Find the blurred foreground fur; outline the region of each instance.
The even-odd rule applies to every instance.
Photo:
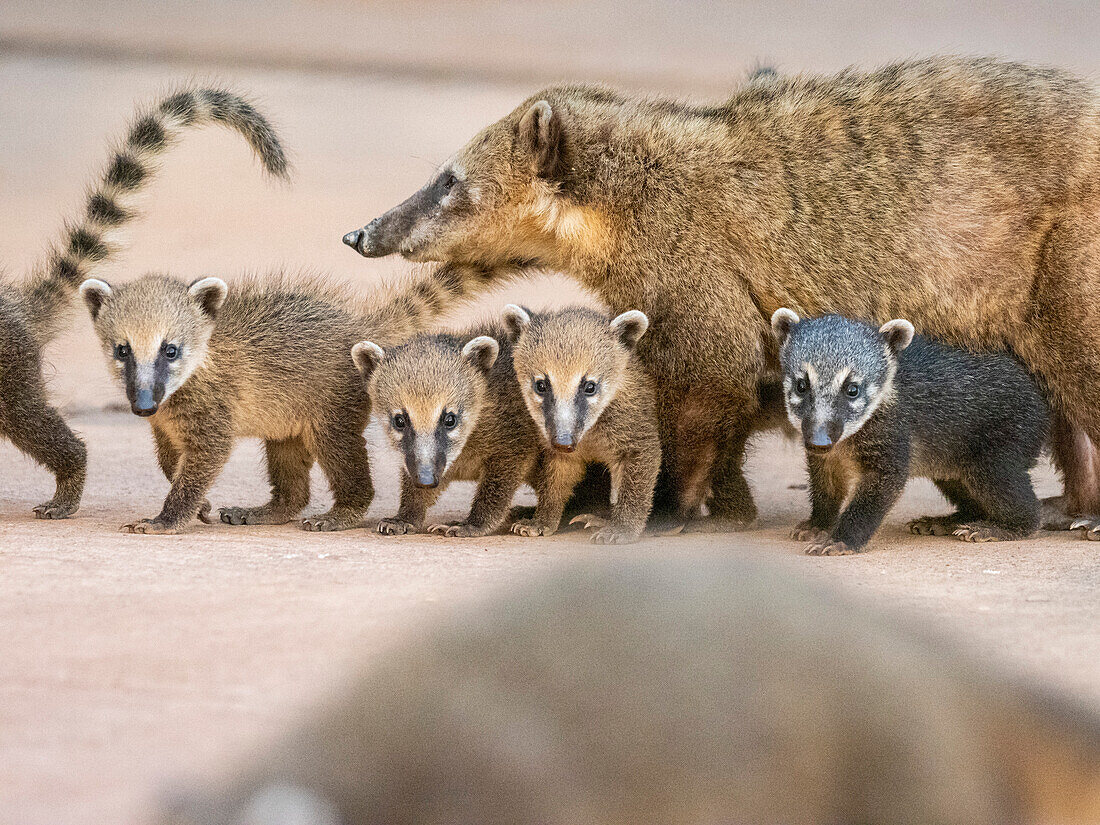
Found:
[[[319,825],[513,823],[734,823],[738,825],[1094,823],[1100,821],[1100,721],[1088,710],[988,666],[931,634],[775,569],[728,557],[624,562],[576,567],[425,628],[215,792],[178,799],[161,822],[192,825]]]

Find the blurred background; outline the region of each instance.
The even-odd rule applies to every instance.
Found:
[[[18,278],[39,261],[107,157],[107,140],[121,133],[135,106],[187,80],[218,81],[251,94],[277,125],[296,165],[290,185],[265,181],[239,137],[214,129],[191,134],[164,159],[163,173],[149,190],[146,217],[129,228],[130,247],[101,276],[118,281],[152,269],[190,278],[287,271],[320,271],[367,291],[406,272],[401,260],[365,261],[339,239],[413,192],[469,137],[543,85],[562,80],[594,81],[694,99],[720,99],[761,63],[788,73],[830,71],[937,53],[987,53],[1050,64],[1093,75],[1100,71],[1100,10],[1094,0],[1043,2],[916,0],[705,2],[578,0],[266,0],[1,0],[0,10],[0,268]],[[167,487],[153,460],[147,426],[116,410],[123,393],[111,383],[83,309],[48,355],[51,392],[91,447],[91,476],[80,518],[55,525],[34,524],[28,510],[49,495],[49,476],[0,442],[0,821],[26,825],[131,821],[162,775],[206,766],[274,725],[331,678],[340,663],[378,649],[419,613],[588,548],[565,537],[520,547],[499,538],[457,547],[420,539],[384,545],[364,531],[309,537],[292,528],[201,528],[167,539],[117,536],[119,523],[155,513]],[[761,506],[761,530],[744,536],[645,544],[629,552],[666,552],[672,546],[702,546],[779,556],[867,595],[930,615],[1100,705],[1100,573],[1094,545],[1053,534],[1006,548],[927,540],[915,551],[903,520],[944,506],[928,485],[913,484],[866,557],[809,562],[785,536],[805,508],[799,452],[772,438],[754,453],[749,469]],[[266,492],[256,444],[241,447],[214,492],[215,506],[260,501]],[[549,276],[510,288],[506,297],[539,306],[583,297],[572,283]],[[396,466],[376,449],[377,518],[396,504]],[[470,500],[468,488],[447,493],[441,508],[457,514]],[[497,311],[506,296],[496,295],[454,318]],[[1036,475],[1041,494],[1059,490],[1048,467]],[[325,505],[324,484],[315,478],[316,510]]]

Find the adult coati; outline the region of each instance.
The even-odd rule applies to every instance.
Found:
[[[952,534],[968,542],[1025,539],[1039,527],[1040,509],[1029,475],[1048,435],[1048,408],[1038,386],[1018,362],[1006,353],[973,354],[915,335],[912,325],[904,319],[893,319],[879,328],[837,315],[805,320],[783,307],[773,315],[772,326],[779,343],[786,406],[792,424],[802,433],[810,479],[811,517],[794,531],[793,538],[811,541],[806,552],[815,555],[840,555],[861,551],[903,491],[909,476],[928,476],[957,509],[948,517],[925,517],[909,523],[913,532],[938,535]]]
[[[908,317],[920,332],[963,348],[1013,351],[1042,382],[1054,406],[1053,453],[1067,485],[1063,513],[1100,514],[1100,408],[1094,394],[1100,382],[1100,98],[1092,85],[1065,72],[986,58],[941,57],[828,76],[773,76],[747,85],[718,105],[692,105],[585,85],[556,86],[540,92],[473,138],[420,192],[344,239],[366,257],[400,253],[409,259],[537,266],[563,271],[596,292],[614,312],[637,308],[649,315],[653,327],[639,349],[657,387],[666,467],[681,519],[695,516],[709,486],[711,519],[728,528],[749,523],[756,511],[741,471],[745,442],[760,416],[758,381],[777,355],[768,320],[783,305],[808,316],[840,312],[877,322]]]
[[[336,501],[328,512],[303,520],[301,527],[314,531],[342,530],[359,525],[374,495],[363,432],[369,418],[369,403],[359,375],[348,356],[353,345],[367,335],[391,345],[412,335],[427,321],[452,308],[480,278],[462,266],[438,266],[398,291],[381,290],[363,302],[320,279],[274,277],[228,285],[213,276],[189,284],[166,276],[151,275],[114,287],[100,280],[88,279],[80,289],[107,357],[125,388],[133,413],[150,419],[160,466],[172,485],[158,516],[123,525],[122,530],[139,533],[175,533],[196,515],[208,520],[207,492],[228,460],[237,437],[263,438],[273,497],[258,507],[231,507],[220,510],[221,521],[232,524],[285,524],[308,505],[310,469],[317,460],[328,478]]]
[[[66,227],[63,238],[41,267],[21,284],[0,284],[0,434],[55,475],[57,491],[51,500],[34,508],[36,518],[66,518],[79,508],[86,472],[86,447],[48,402],[42,371],[42,349],[55,336],[78,286],[120,249],[110,235],[139,215],[135,198],[154,178],[159,156],[178,140],[185,130],[213,123],[235,130],[246,139],[267,172],[280,178],[287,175],[287,159],[272,126],[252,105],[235,93],[213,87],[177,91],[137,114],[124,139],[86,199],[83,215]]]
[[[517,824],[698,825],[702,823],[918,825],[1092,825],[1100,820],[1100,721],[1090,709],[984,663],[946,640],[889,613],[854,602],[792,573],[728,555],[626,560],[561,570],[422,627],[293,728],[207,792],[180,795],[161,821],[173,825],[513,825]]]

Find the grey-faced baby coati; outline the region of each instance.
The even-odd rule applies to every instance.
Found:
[[[150,275],[113,287],[100,280],[88,280],[80,287],[105,353],[124,386],[134,414],[150,418],[160,466],[172,484],[159,515],[125,525],[122,530],[141,533],[172,533],[209,508],[204,497],[227,461],[237,438],[250,436],[264,439],[273,497],[265,506],[222,508],[220,520],[232,524],[283,524],[296,517],[310,502],[309,475],[314,461],[321,464],[336,499],[329,512],[302,521],[304,530],[341,530],[358,525],[374,497],[363,433],[370,409],[360,376],[347,356],[353,344],[368,335],[390,344],[404,339],[462,299],[473,276],[465,267],[441,266],[416,279],[401,290],[383,291],[359,301],[320,279],[270,277],[263,281],[238,281],[231,290],[224,281],[210,276],[190,284],[165,276]]]
[[[914,533],[952,535],[967,541],[1011,540],[1026,537],[1038,529],[1040,508],[1029,477],[1048,435],[1048,407],[1035,381],[1015,359],[1006,353],[975,354],[917,336],[908,320],[892,320],[880,327],[834,315],[805,320],[783,307],[772,316],[772,328],[779,342],[786,406],[792,424],[801,431],[807,452],[812,507],[810,519],[795,529],[794,538],[810,541],[809,554],[834,555],[861,551],[900,495],[910,475],[929,477],[957,510],[948,517],[919,519],[909,524]],[[840,512],[853,484],[850,502]]]
[[[226,90],[205,88],[179,91],[164,98],[156,106],[138,112],[122,144],[115,150],[103,174],[87,195],[82,215],[66,227],[61,244],[54,248],[43,265],[22,284],[0,284],[0,434],[55,475],[57,491],[51,500],[34,508],[36,518],[58,519],[71,515],[79,506],[86,474],[86,447],[48,402],[42,372],[42,349],[55,336],[80,283],[120,251],[115,232],[138,216],[137,197],[155,177],[159,156],[178,141],[184,131],[212,123],[237,131],[245,138],[268,173],[282,178],[287,174],[287,160],[271,124],[244,99]]]
[[[761,566],[735,553],[722,556],[624,559],[555,572],[422,626],[234,772],[202,792],[178,795],[163,823],[190,825],[1052,825],[1094,825],[1100,821],[1100,721],[1090,707],[1020,678],[890,611],[872,609],[784,569]]]

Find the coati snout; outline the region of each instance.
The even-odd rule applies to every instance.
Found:
[[[503,317],[511,338],[516,343],[515,368],[529,411],[553,451],[574,452],[584,436],[615,396],[631,353],[648,327],[648,318],[638,310],[627,311],[609,321],[598,313],[575,309],[533,316],[520,306],[508,305],[504,310]]]
[[[123,385],[133,413],[144,418],[156,414],[161,404],[181,386],[205,357],[207,345],[214,328],[214,320],[228,293],[226,282],[214,277],[203,278],[187,286],[182,282],[159,276],[148,276],[116,288],[99,279],[87,279],[80,287],[80,294],[88,308],[105,352]],[[175,300],[165,301],[166,295],[172,295]]]
[[[880,405],[892,400],[898,353],[912,342],[914,327],[904,319],[891,320],[876,330],[861,324],[855,324],[840,316],[828,316],[803,322],[791,309],[781,308],[771,318],[772,329],[779,343],[785,402],[791,424],[801,432],[807,452],[823,454],[829,452],[836,444],[858,431]]]
[[[499,345],[491,336],[477,336],[456,352],[439,345],[438,338],[418,336],[409,342],[386,351],[371,341],[358,342],[352,349],[352,358],[368,385],[375,412],[386,417],[387,430],[394,445],[403,454],[405,471],[415,486],[430,489],[438,486],[476,425],[485,393],[484,377],[498,357]]]

